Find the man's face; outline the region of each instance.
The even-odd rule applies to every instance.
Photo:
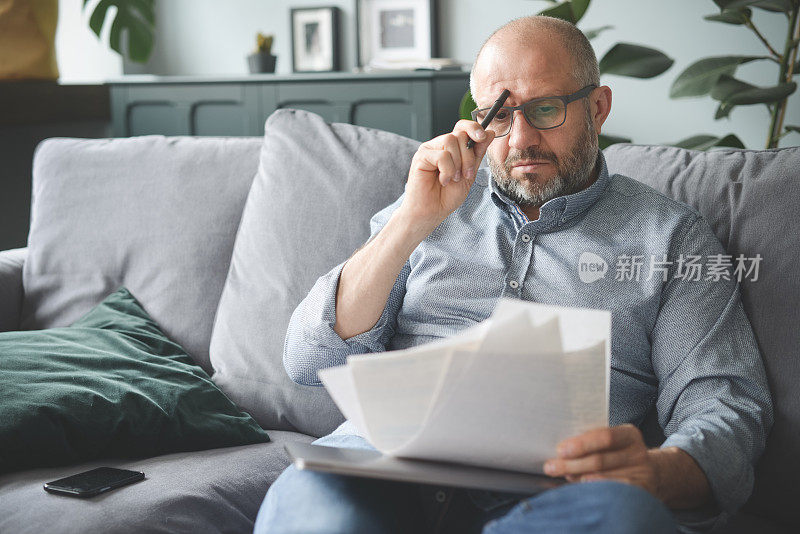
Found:
[[[488,163],[500,190],[522,207],[538,207],[550,199],[580,191],[591,181],[598,151],[597,133],[588,99],[581,99],[568,104],[565,123],[553,129],[539,130],[529,125],[520,111],[515,111],[513,125],[510,134],[493,140],[487,151]],[[526,47],[500,40],[497,44],[487,45],[480,57],[474,73],[476,93],[474,97],[479,108],[490,107],[504,89],[508,89],[511,93],[504,106],[516,106],[535,98],[569,94],[580,90],[569,73],[570,60],[563,48],[555,41]],[[531,162],[535,165],[522,165]]]

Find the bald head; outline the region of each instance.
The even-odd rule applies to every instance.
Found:
[[[514,19],[492,33],[484,43],[478,53],[470,75],[470,89],[472,94],[476,95],[476,71],[491,67],[483,63],[491,62],[499,53],[507,52],[521,53],[539,47],[550,47],[554,44],[561,48],[568,59],[568,64],[563,67],[568,70],[577,87],[583,87],[590,84],[599,85],[599,68],[595,53],[588,39],[576,26],[563,20],[547,16],[535,15]]]

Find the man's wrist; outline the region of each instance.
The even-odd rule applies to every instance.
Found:
[[[401,205],[393,214],[386,226],[391,226],[400,233],[402,241],[406,243],[409,249],[409,255],[436,227],[440,223],[422,220],[415,217],[405,210]]]
[[[656,496],[670,508],[675,509],[687,509],[699,507],[709,503],[713,497],[706,475],[691,455],[677,447],[648,449],[648,453],[654,466],[656,475]]]

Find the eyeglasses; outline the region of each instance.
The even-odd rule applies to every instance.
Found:
[[[596,85],[588,85],[574,93],[567,95],[537,98],[517,106],[502,106],[497,114],[487,127],[495,132],[495,138],[505,136],[512,130],[515,110],[520,110],[530,126],[542,130],[555,128],[563,124],[566,119],[566,111],[569,103],[583,98],[589,95]],[[491,108],[475,109],[471,114],[474,121],[482,122]]]

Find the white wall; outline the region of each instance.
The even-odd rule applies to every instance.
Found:
[[[734,108],[729,119],[714,121],[715,103],[710,97],[676,100],[668,98],[669,87],[677,75],[695,60],[712,55],[765,54],[766,50],[752,32],[742,27],[704,21],[701,16],[718,12],[712,0],[595,0],[578,26],[586,30],[609,24],[616,26],[592,41],[599,58],[618,41],[631,42],[660,49],[675,60],[673,67],[658,78],[641,80],[617,76],[605,76],[602,81],[613,89],[613,106],[606,133],[631,137],[636,143],[669,143],[700,133],[719,135],[736,133],[748,148],[764,148],[769,120],[765,105]],[[157,34],[154,55],[145,66],[126,67],[126,72],[145,72],[164,75],[241,75],[247,73],[245,57],[253,48],[256,31],[275,34],[274,53],[278,56],[277,73],[291,73],[290,8],[320,5],[336,5],[342,9],[342,65],[344,70],[351,70],[355,61],[355,0],[157,0]],[[440,19],[440,55],[471,63],[483,40],[495,29],[512,18],[538,12],[549,4],[538,0],[438,0]],[[755,23],[781,52],[788,22],[784,16],[755,9]],[[777,63],[759,61],[742,66],[736,76],[757,85],[774,85],[777,78]],[[800,94],[800,90],[791,98],[785,124],[800,124]],[[800,135],[792,134],[783,139],[781,146],[800,145]]]
[[[355,29],[353,23],[355,16],[355,0],[195,0],[156,0],[157,17],[156,48],[149,62],[143,67],[126,63],[126,72],[181,75],[242,75],[247,73],[246,56],[255,49],[257,32],[275,35],[272,51],[277,57],[276,73],[291,74],[290,11],[292,7],[336,6],[340,8],[341,67],[345,70],[353,69],[355,54]]]
[[[115,52],[111,50],[89,29],[88,18],[92,7],[98,0],[92,0],[85,13],[82,9],[83,0],[59,0],[59,17],[56,38],[56,53],[59,69],[61,83],[69,83],[96,82],[119,76],[123,73],[123,66],[121,57]],[[105,29],[107,35],[110,26]]]

